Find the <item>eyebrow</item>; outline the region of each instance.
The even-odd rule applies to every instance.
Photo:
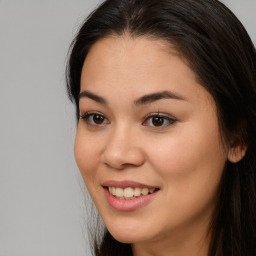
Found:
[[[153,103],[151,102],[157,101],[163,99],[169,99],[182,100],[186,100],[185,98],[173,92],[169,91],[161,91],[163,92],[158,92],[150,94],[145,95],[134,101],[135,105],[139,105]]]
[[[142,105],[147,104],[163,99],[169,99],[182,100],[186,100],[185,98],[173,92],[169,91],[161,91],[163,92],[158,92],[145,95],[141,97],[134,101],[134,104],[137,105]],[[79,100],[82,98],[88,98],[93,100],[99,103],[106,105],[108,104],[107,100],[102,97],[95,94],[91,92],[87,91],[82,91],[79,95]]]
[[[79,95],[79,101],[81,98],[85,98],[83,97],[91,99],[97,102],[102,104],[107,105],[107,100],[102,97],[95,94],[91,92],[87,91],[82,91]]]

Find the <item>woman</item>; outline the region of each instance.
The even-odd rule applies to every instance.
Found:
[[[184,255],[235,256],[256,255],[256,181],[255,177],[256,165],[256,60],[255,49],[246,31],[234,15],[223,4],[216,0],[107,0],[90,15],[81,28],[72,45],[67,71],[67,80],[69,97],[76,104],[78,125],[75,147],[75,155],[77,163],[93,201],[106,226],[106,231],[99,244],[95,243],[95,255],[165,255],[180,256]]]

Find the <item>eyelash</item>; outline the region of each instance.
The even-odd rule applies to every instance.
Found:
[[[145,120],[142,124],[145,125],[143,124],[147,123],[150,119],[152,124],[153,120],[153,118],[158,118],[154,121],[159,121],[159,119],[164,122],[164,125],[156,126],[158,125],[148,125],[151,127],[158,128],[158,127],[160,128],[169,126],[175,123],[177,120],[172,117],[171,117],[167,115],[161,114],[159,112],[157,113],[148,115]]]
[[[94,112],[87,112],[85,113],[80,115],[80,118],[86,122],[86,124],[90,125],[91,126],[95,126],[95,127],[104,125],[110,122],[109,121],[107,122],[102,123],[104,124],[100,124],[94,123],[96,122],[89,119],[97,116],[101,118],[104,118],[104,121],[108,120],[100,113]]]
[[[155,128],[161,128],[169,126],[175,123],[177,120],[169,116],[162,114],[158,113],[148,115],[145,119],[142,124],[143,126],[147,126]],[[85,114],[81,114],[80,117],[83,120],[89,125],[91,126],[98,127],[103,126],[110,123],[105,116],[100,113],[94,112],[86,112]],[[160,120],[160,124],[159,126],[157,125],[148,125],[149,120],[151,120],[151,124],[152,124],[153,120],[153,118],[157,118],[155,121],[159,122]],[[97,116],[103,121],[103,122],[99,124],[96,123],[95,120],[91,120],[91,118],[93,118]]]

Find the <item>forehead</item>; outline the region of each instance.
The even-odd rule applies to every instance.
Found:
[[[143,59],[136,59],[141,61],[141,64],[145,64],[147,61],[153,57],[159,57],[160,51],[163,55],[163,56],[169,53],[172,55],[178,55],[178,53],[175,49],[175,47],[166,41],[159,39],[151,37],[144,36],[136,37],[132,37],[128,35],[116,36],[118,35],[112,35],[107,37],[106,37],[99,40],[93,44],[86,58],[86,59],[90,59],[92,54],[93,56],[99,58],[109,56],[114,57],[113,61],[118,57],[123,59],[123,61],[125,57],[127,61],[131,58],[135,57],[139,55],[143,56]],[[102,55],[104,52],[104,56]]]
[[[97,41],[90,50],[85,60],[82,71],[81,80],[81,90],[90,90],[100,95],[112,92],[118,93],[120,91],[124,93],[132,92],[135,97],[139,97],[144,94],[153,93],[156,91],[170,90],[179,94],[188,94],[183,96],[187,99],[187,95],[195,101],[201,96],[199,92],[205,90],[202,86],[198,84],[197,79],[195,74],[170,44],[162,40],[145,37],[132,38],[128,36],[110,36]]]
[[[136,59],[141,61],[141,64],[148,62],[153,57],[159,57],[160,51],[163,56],[168,54],[175,55],[179,55],[177,50],[175,50],[175,46],[164,40],[153,37],[148,36],[144,36],[132,37],[127,34],[125,34],[121,36],[115,35],[111,35],[101,39],[97,41],[92,46],[87,55],[86,60],[91,58],[91,54],[98,58],[105,57],[109,55],[116,58],[112,60],[116,60],[117,57],[122,58],[126,58],[127,62],[131,58],[135,57],[139,55],[143,56],[143,59]],[[104,53],[104,56],[101,54]]]

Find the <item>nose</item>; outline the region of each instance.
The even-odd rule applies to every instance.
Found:
[[[107,165],[115,169],[119,169],[119,170],[123,169],[127,167],[132,167],[141,166],[145,160],[143,151],[141,141],[137,134],[132,129],[126,128],[120,128],[112,131],[107,141],[106,145],[102,154],[102,161]]]

